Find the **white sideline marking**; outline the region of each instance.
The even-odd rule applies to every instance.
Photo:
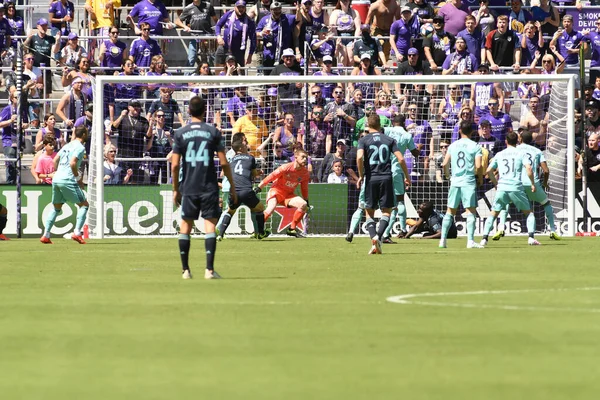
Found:
[[[600,287],[583,287],[581,288],[532,289],[512,290],[491,290],[459,292],[418,293],[414,294],[407,294],[395,296],[391,296],[386,299],[389,302],[399,304],[409,304],[442,307],[474,308],[485,309],[496,309],[516,311],[533,311],[556,312],[564,311],[573,312],[600,313],[600,308],[553,307],[532,306],[522,305],[483,304],[469,303],[456,303],[429,301],[413,300],[411,299],[422,297],[439,297],[469,295],[483,295],[512,294],[542,292],[592,291],[599,291]]]

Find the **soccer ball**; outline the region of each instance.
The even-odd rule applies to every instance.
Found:
[[[430,23],[426,23],[422,25],[420,29],[420,34],[424,37],[428,37],[433,34],[434,30],[433,25]]]

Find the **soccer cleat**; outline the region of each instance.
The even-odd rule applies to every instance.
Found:
[[[263,234],[259,234],[257,235],[257,239],[260,240],[264,239],[270,236],[271,232],[270,230],[265,229]]]
[[[396,244],[396,242],[394,242],[391,238],[391,237],[387,236],[389,237],[384,237],[382,241],[382,243],[387,244]]]
[[[306,238],[307,236],[308,235],[303,232],[305,231],[303,231],[298,228],[296,228],[296,237],[299,238]]]
[[[375,254],[379,254],[377,253],[377,249],[375,245],[375,244],[373,244],[368,253],[370,255]]]
[[[441,248],[447,248],[447,244],[446,239],[440,239],[440,241],[438,247]]]
[[[492,236],[492,240],[497,241],[501,239],[501,238],[505,236],[505,234],[504,230],[499,230],[501,231],[498,231]]]
[[[482,248],[486,246],[488,242],[487,239],[482,239],[479,244]]]
[[[72,234],[71,239],[79,243],[80,244],[86,244],[86,243],[81,235],[78,235]]]
[[[407,234],[407,232],[405,231],[400,231],[396,237],[400,239],[403,239]]]
[[[205,272],[205,279],[209,280],[212,279],[221,279],[221,276],[215,271],[206,269]]]
[[[528,245],[533,246],[541,245],[541,243],[535,239],[533,238],[528,238]]]
[[[0,234],[0,241],[7,241],[11,240],[11,239],[4,235],[5,234]]]
[[[483,245],[479,244],[472,240],[470,240],[469,242],[468,240],[467,247],[468,249],[475,248],[479,249],[484,248],[485,248],[485,245]]]
[[[258,234],[255,232],[248,238],[252,239],[256,239],[258,238]]]
[[[192,275],[190,270],[188,269],[189,270],[184,270],[182,274],[182,278],[185,280],[192,279]]]
[[[348,232],[348,233],[345,238],[346,241],[350,243],[352,242],[354,234],[353,232]]]
[[[49,240],[51,239],[44,236],[43,235],[40,239],[40,242],[44,244],[53,244],[51,240]]]
[[[550,239],[555,240],[560,240],[562,239],[560,235],[556,232],[555,231],[551,231],[550,234]]]
[[[294,229],[289,228],[286,230],[286,234],[289,236],[299,238],[306,238],[306,234],[298,228]]]
[[[375,246],[376,250],[376,254],[382,254],[381,243],[381,241],[379,240],[372,239],[372,245]]]

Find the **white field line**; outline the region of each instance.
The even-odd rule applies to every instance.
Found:
[[[460,303],[433,301],[412,300],[416,298],[460,296],[479,295],[518,294],[541,292],[557,292],[580,291],[599,291],[600,287],[583,287],[581,288],[562,288],[540,289],[502,290],[487,290],[460,292],[421,293],[392,296],[386,299],[388,302],[408,305],[408,304],[428,306],[485,309],[495,309],[517,311],[532,311],[559,312],[563,311],[570,312],[600,313],[600,308],[555,307],[551,307],[520,305],[486,304],[472,303]]]

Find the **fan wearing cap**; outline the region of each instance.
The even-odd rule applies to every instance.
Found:
[[[256,35],[258,39],[262,39],[263,47],[263,67],[272,67],[279,62],[283,50],[291,47],[293,43],[293,28],[290,24],[288,19],[282,16],[282,4],[275,0],[270,7],[271,13],[260,20],[256,28]]]
[[[331,82],[314,84],[311,88],[311,92],[315,87],[321,89],[321,96],[326,103],[333,101],[333,91],[337,85],[337,81],[340,79],[335,77],[340,75],[332,70],[333,62],[333,57],[330,55],[325,55],[322,59],[321,69],[313,73],[314,76],[332,76]]]
[[[328,56],[331,58],[336,53],[336,42],[332,38],[334,35],[333,31],[327,26],[323,25],[318,31],[318,37],[311,40],[311,49],[316,60],[321,66],[324,56]],[[341,41],[337,41],[341,45]]]
[[[55,37],[59,31],[62,35],[65,38],[71,31],[70,23],[73,21],[75,8],[74,3],[67,0],[59,0],[51,2],[49,10],[49,21],[51,24],[51,35]]]
[[[37,27],[36,32],[32,29],[24,43],[26,51],[34,53],[34,66],[39,67],[43,64],[50,67],[50,61],[54,55],[60,52],[60,31],[57,35],[58,40],[52,36],[47,34],[48,22],[45,18],[40,18],[37,22]],[[46,79],[45,84],[46,94],[52,94],[52,73],[45,73]]]
[[[389,87],[387,83],[383,84],[371,82],[365,82],[363,83],[349,83],[349,88],[352,92],[355,89],[359,89],[363,92],[363,97],[367,100],[373,101],[375,98],[375,93],[381,89],[382,89],[389,94]],[[379,68],[373,65],[369,53],[365,53],[361,55],[361,60],[359,65],[353,68],[351,75],[354,76],[380,76],[381,72]]]
[[[413,38],[419,37],[419,28],[420,26],[418,17],[412,14],[411,8],[407,6],[403,6],[401,9],[401,18],[396,20],[392,25],[390,31],[390,37],[389,42],[399,64],[400,63],[406,60],[408,49],[412,47]]]
[[[352,139],[352,145],[357,146],[362,132],[366,130],[367,121],[370,115],[377,114],[375,106],[372,102],[368,102],[365,106],[365,112],[364,116],[357,121],[354,129],[354,133]],[[379,115],[381,129],[386,128],[391,126],[392,124],[390,119],[383,115]]]
[[[193,2],[185,6],[181,14],[175,17],[175,25],[182,28],[187,32],[191,31],[197,34],[207,35],[212,35],[212,25],[218,21],[218,17],[212,4],[207,1],[197,0],[193,0]],[[196,64],[199,40],[192,39],[188,43],[188,66],[192,67]]]
[[[600,133],[600,115],[599,111],[600,107],[597,101],[590,101],[586,103],[585,110],[585,115],[584,130],[587,136],[589,136],[594,133]]]
[[[371,25],[371,32],[374,37],[390,36],[390,30],[394,20],[399,20],[401,17],[401,8],[396,0],[377,0],[370,5],[365,22],[366,23]],[[388,39],[381,39],[380,41],[383,47],[383,52],[387,57],[390,53],[390,43]],[[384,61],[382,65],[386,65]]]
[[[355,64],[360,64],[361,58],[363,54],[368,53],[374,65],[382,66],[386,64],[387,60],[380,41],[372,37],[370,32],[371,28],[369,24],[363,24],[361,27],[361,34],[360,39],[356,40],[353,47],[353,60]]]
[[[465,19],[470,13],[468,6],[459,0],[450,0],[438,10],[437,15],[443,17],[445,24],[445,29],[454,36],[458,34],[459,31],[465,29]]]
[[[246,114],[237,120],[233,126],[232,133],[234,134],[240,132],[245,134],[250,152],[254,155],[259,156],[260,154],[257,150],[258,147],[269,134],[265,121],[258,116],[258,106],[256,102],[251,102],[246,104],[245,109]]]
[[[253,55],[256,49],[257,40],[256,33],[256,23],[246,13],[246,2],[243,0],[237,0],[234,9],[226,12],[215,25],[215,31],[218,47],[215,56],[215,63],[218,67],[224,64],[226,54],[230,53],[234,55],[238,64],[242,67],[251,63]],[[248,48],[248,56],[245,55]]]
[[[135,4],[133,8],[127,16],[126,19],[131,29],[138,35],[143,32],[142,23],[148,23],[150,28],[149,34],[157,35],[163,35],[163,23],[166,29],[174,28],[174,25],[170,21],[168,12],[164,4],[159,0],[143,0]],[[137,26],[135,20],[137,17]]]
[[[488,154],[487,160],[489,160],[495,156],[498,152],[506,148],[506,144],[502,141],[492,135],[492,125],[490,121],[486,119],[481,119],[478,126],[478,136],[475,138],[473,138],[482,148],[487,150]]]
[[[290,48],[283,50],[282,55],[283,62],[276,66],[270,73],[271,76],[299,76],[304,74],[295,57],[293,50]],[[302,89],[305,84],[299,83],[286,83],[278,85],[278,93],[280,98],[287,99],[300,99]],[[303,119],[303,102],[299,100],[294,100],[296,101],[282,103],[283,112],[290,112],[294,114],[297,126]]]
[[[433,18],[434,33],[431,36],[427,37],[423,40],[424,55],[430,65],[431,70],[437,73],[441,73],[443,63],[454,47],[455,35],[445,30],[445,25],[443,17],[438,15]]]
[[[397,75],[432,75],[433,73],[428,62],[422,60],[417,49],[413,47],[407,50],[407,60],[399,63],[395,73]],[[400,94],[414,86],[398,82],[395,85],[395,90],[397,94]]]
[[[61,118],[65,127],[70,128],[74,127],[74,122],[80,117],[85,115],[86,106],[89,100],[82,90],[83,88],[83,79],[78,77],[73,80],[71,84],[71,89],[65,94],[62,97],[58,104],[56,111],[56,115]]]
[[[121,158],[140,158],[144,157],[144,153],[149,149],[153,135],[152,127],[148,120],[141,115],[141,104],[139,100],[134,99],[129,101],[127,109],[122,111],[118,118],[112,124],[112,131],[118,135],[117,145]],[[140,162],[123,160],[123,170],[132,169],[134,173],[131,183],[136,184],[144,184],[144,171]]]
[[[67,44],[61,51],[60,60],[62,65],[71,69],[73,69],[77,66],[78,60],[82,57],[87,57],[87,51],[77,43],[79,38],[76,32],[71,32],[68,36]]]
[[[468,51],[466,42],[464,38],[458,37],[455,41],[455,51],[446,57],[442,67],[442,75],[469,75],[475,73],[478,67],[478,62],[476,57]]]

